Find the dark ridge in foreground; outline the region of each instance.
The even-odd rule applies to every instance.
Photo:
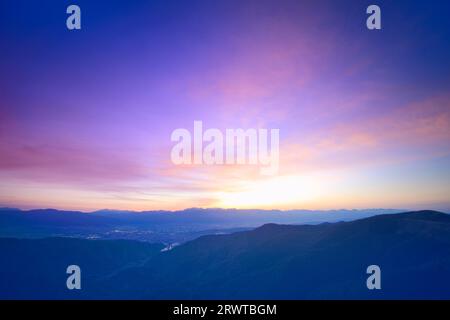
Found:
[[[434,211],[419,211],[405,213],[381,215],[349,222],[325,223],[317,225],[287,225],[267,224],[253,230],[226,235],[204,236],[168,251],[160,252],[161,246],[129,241],[97,241],[54,238],[43,240],[26,240],[0,239],[1,254],[6,262],[0,266],[1,282],[0,294],[2,298],[44,298],[167,299],[450,299],[450,215]],[[79,291],[65,290],[65,267],[67,263],[80,265],[83,273],[83,289]],[[381,267],[382,290],[368,290],[366,286],[366,268],[373,263]]]

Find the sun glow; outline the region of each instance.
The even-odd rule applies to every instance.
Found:
[[[292,207],[313,202],[326,192],[326,184],[323,176],[315,175],[296,175],[294,176],[280,176],[260,181],[248,181],[240,183],[236,191],[226,192],[220,192],[217,196],[219,200],[218,206],[228,208],[232,207],[237,208],[279,208]]]

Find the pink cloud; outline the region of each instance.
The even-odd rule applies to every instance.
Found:
[[[303,133],[303,136],[295,136],[290,138],[281,149],[280,154],[282,158],[280,162],[280,169],[287,171],[328,169],[342,167],[354,167],[360,165],[376,164],[403,161],[408,161],[446,155],[450,154],[450,147],[448,143],[450,139],[450,100],[447,95],[440,95],[385,111],[376,116],[368,116],[357,121],[351,121],[312,132]]]
[[[104,150],[82,146],[39,144],[31,144],[8,141],[0,141],[0,152],[2,156],[0,159],[0,171],[2,175],[42,182],[54,182],[66,184],[83,184],[88,185],[92,184],[118,182],[125,180],[130,180],[146,176],[147,168],[142,164],[135,162],[129,154],[114,151]]]

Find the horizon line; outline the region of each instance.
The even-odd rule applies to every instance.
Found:
[[[16,210],[26,212],[40,210],[51,210],[65,212],[77,212],[89,214],[105,211],[116,212],[140,213],[161,212],[173,213],[194,210],[202,210],[206,211],[210,210],[233,211],[260,211],[265,212],[276,211],[286,213],[295,211],[314,212],[349,211],[395,211],[402,212],[425,211],[439,211],[447,213],[450,210],[436,209],[423,209],[401,208],[353,208],[317,209],[277,209],[273,208],[269,209],[251,208],[232,208],[210,207],[188,207],[183,209],[173,210],[160,209],[144,210],[115,209],[107,208],[99,209],[95,210],[63,209],[52,207],[38,207],[28,208],[12,206],[6,206],[0,205],[0,211],[11,210]]]

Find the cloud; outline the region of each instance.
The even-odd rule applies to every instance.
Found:
[[[134,161],[132,156],[124,152],[108,150],[103,150],[86,146],[21,143],[17,141],[2,141],[0,143],[0,153],[3,155],[0,159],[0,171],[3,176],[12,176],[16,178],[28,179],[43,182],[54,182],[68,184],[81,184],[87,186],[105,183],[121,182],[125,180],[130,180],[145,177],[147,168],[144,165]]]
[[[385,110],[375,115],[370,114],[355,121],[350,121],[331,125],[326,128],[309,132],[302,132],[302,136],[293,136],[281,147],[280,154],[282,158],[280,162],[280,169],[289,172],[302,169],[307,170],[318,170],[348,167],[352,167],[412,161],[443,156],[450,154],[450,147],[448,143],[450,139],[450,100],[447,94],[431,97],[418,101],[399,106],[392,110]]]

